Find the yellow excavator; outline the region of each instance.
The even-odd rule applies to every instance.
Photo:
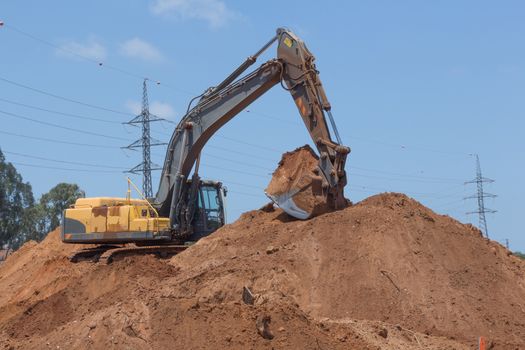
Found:
[[[210,234],[225,224],[224,200],[227,192],[219,181],[202,181],[198,173],[200,152],[213,134],[260,96],[278,84],[291,94],[307,129],[319,153],[319,164],[316,168],[319,195],[329,208],[338,209],[348,205],[342,190],[346,184],[345,161],[350,149],[342,145],[331,111],[331,106],[327,98],[314,62],[315,58],[307,48],[304,42],[288,29],[279,28],[274,37],[236,69],[221,83],[191,100],[187,112],[175,129],[168,145],[158,191],[154,198],[131,199],[128,192],[128,198],[81,198],[70,208],[65,210],[61,238],[64,243],[99,244],[94,248],[84,249],[76,254],[73,260],[95,256],[110,259],[118,252],[124,253],[138,249],[143,251],[171,253],[183,250],[188,244]],[[315,213],[293,198],[305,188],[303,180],[301,189],[291,186],[287,192],[266,193],[272,201],[290,215],[300,219],[307,219]],[[259,56],[277,41],[277,57],[266,62],[252,72],[240,77],[255,62]],[[337,140],[332,140],[328,121]]]

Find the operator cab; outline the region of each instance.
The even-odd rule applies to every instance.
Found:
[[[221,182],[206,180],[202,180],[200,183],[199,189],[196,201],[196,209],[192,225],[194,233],[189,238],[190,241],[195,241],[212,233],[224,225],[225,225],[226,221],[225,198],[227,193],[227,188],[223,187]]]

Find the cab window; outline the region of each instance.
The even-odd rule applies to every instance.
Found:
[[[221,205],[218,192],[216,187],[210,186],[202,186],[200,195],[198,201],[198,205],[199,209],[203,211],[205,215],[206,222],[206,226],[211,229],[212,228],[217,228],[222,226],[222,221],[220,213],[221,209]]]

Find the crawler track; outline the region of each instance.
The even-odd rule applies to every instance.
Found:
[[[87,248],[79,250],[69,256],[69,260],[74,263],[86,260],[98,261],[99,257],[108,250],[121,248],[121,246],[109,245],[102,245],[100,246]]]
[[[183,251],[190,246],[186,245],[168,245],[146,246],[139,246],[131,245],[125,246],[103,245],[96,247],[83,249],[76,252],[69,257],[70,261],[74,263],[87,260],[108,264],[110,264],[115,258],[119,258],[127,256],[146,255],[148,254],[155,255],[160,258],[168,258]]]
[[[132,246],[125,247],[107,250],[100,256],[98,261],[101,263],[109,264],[113,262],[115,258],[121,258],[126,256],[145,255],[154,255],[160,258],[167,258],[179,253],[183,251],[189,247],[186,245],[163,245],[159,246],[148,246],[144,247]]]

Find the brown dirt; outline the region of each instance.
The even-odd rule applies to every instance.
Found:
[[[317,173],[319,158],[309,145],[305,145],[291,152],[284,153],[275,171],[272,175],[272,179],[265,190],[269,195],[276,196],[291,192],[293,193],[297,192],[293,197],[295,204],[300,208],[313,216],[327,211],[326,199],[322,192],[321,182],[321,178]]]
[[[483,334],[493,345],[493,349],[525,349],[525,262],[511,255],[502,245],[482,238],[478,229],[433,212],[405,195],[389,193],[374,196],[346,209],[321,215],[307,221],[292,220],[280,210],[252,211],[171,259],[160,260],[150,256],[125,257],[108,266],[86,262],[72,264],[66,258],[76,247],[61,244],[56,231],[40,244],[28,243],[0,266],[0,344],[17,349],[68,348],[86,349],[119,348],[148,349],[178,348],[297,349],[474,349],[477,337]],[[264,339],[257,331],[256,321],[268,319],[273,339]],[[241,302],[245,285],[255,294],[254,306]]]

